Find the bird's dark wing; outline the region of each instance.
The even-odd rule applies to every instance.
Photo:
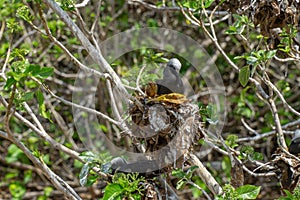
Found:
[[[173,93],[181,93],[181,95],[184,91],[183,83],[179,75],[175,70],[176,69],[170,68],[169,67],[164,70],[164,75],[163,79],[156,81],[158,87],[157,94],[159,95]]]
[[[300,153],[300,138],[297,138],[293,140],[292,141],[289,147],[289,151],[291,154],[295,154],[296,155]]]
[[[159,81],[157,81],[157,94],[159,95],[168,94],[173,92],[167,85],[166,83]]]

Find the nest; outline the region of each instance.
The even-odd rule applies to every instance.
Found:
[[[299,158],[296,157],[281,151],[279,148],[274,156],[274,158],[272,162],[277,169],[278,169],[277,174],[280,179],[280,181],[282,189],[287,189],[285,190],[293,191],[296,187],[300,185],[300,162]]]
[[[131,124],[134,137],[133,140],[144,146],[136,151],[145,153],[150,152],[154,152],[163,148],[165,148],[166,153],[171,148],[176,149],[175,154],[182,155],[187,153],[192,150],[194,145],[198,144],[198,140],[203,137],[201,130],[202,124],[198,106],[189,102],[184,95],[176,93],[172,93],[158,96],[156,93],[157,88],[155,83],[150,83],[142,89],[144,95],[138,92],[134,95],[137,101],[131,105],[129,112],[131,117]],[[169,156],[163,155],[160,159],[166,162]],[[174,161],[172,156],[169,157]],[[171,150],[174,154],[174,150]]]
[[[284,1],[278,0],[270,0],[252,1],[248,0],[236,1],[227,0],[226,3],[222,4],[223,8],[228,10],[232,13],[244,14],[250,17],[254,23],[255,27],[260,27],[260,33],[264,36],[269,38],[268,42],[271,49],[277,48],[280,42],[281,38],[282,29],[285,28],[292,36],[292,31],[290,25],[296,27],[298,26],[299,10],[300,5],[299,1],[289,0]],[[299,45],[298,40],[297,42],[294,37],[293,40]]]

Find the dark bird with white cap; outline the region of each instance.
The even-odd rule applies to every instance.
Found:
[[[289,151],[291,154],[298,155],[300,152],[300,129],[296,129],[298,130],[295,130],[291,143],[289,147]]]
[[[184,90],[184,88],[183,83],[180,77],[179,72],[181,68],[181,64],[179,60],[177,58],[173,58],[171,59],[170,59],[165,68],[163,72],[163,79],[157,80],[156,82],[158,87],[157,90],[157,94],[159,95],[173,93],[178,93],[183,94]]]

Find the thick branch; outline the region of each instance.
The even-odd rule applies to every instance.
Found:
[[[196,171],[198,171],[198,174],[202,180],[209,189],[214,195],[218,195],[222,193],[223,191],[221,187],[210,173],[205,167],[195,154],[190,154],[189,156],[192,164],[197,166],[200,168]]]

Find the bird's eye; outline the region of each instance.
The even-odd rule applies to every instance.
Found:
[[[170,68],[171,68],[175,70],[176,70],[175,66],[171,65],[170,64]]]

